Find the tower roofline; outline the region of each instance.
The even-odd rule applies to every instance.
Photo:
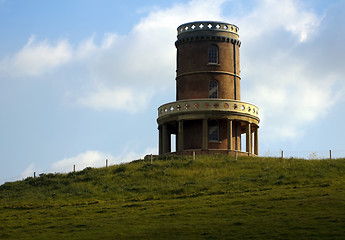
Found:
[[[181,35],[187,34],[185,33],[190,33],[202,31],[207,31],[229,33],[233,34],[237,36],[236,38],[240,37],[238,36],[239,29],[236,25],[224,22],[216,21],[194,21],[196,22],[191,22],[180,25],[177,29],[177,35],[178,39]]]

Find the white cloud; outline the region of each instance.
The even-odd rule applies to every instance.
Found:
[[[237,19],[241,29],[240,36],[242,43],[241,49],[242,99],[257,104],[260,109],[261,124],[262,132],[261,137],[267,142],[273,142],[277,139],[287,139],[291,140],[303,137],[306,130],[311,123],[320,119],[332,110],[332,106],[340,99],[343,93],[340,89],[344,87],[340,76],[345,74],[343,68],[334,69],[333,65],[337,66],[337,61],[333,63],[333,59],[337,54],[329,55],[329,47],[324,40],[325,20],[329,19],[330,13],[319,16],[303,7],[302,1],[289,0],[279,1],[266,0],[264,1],[257,1],[253,11],[246,16]],[[339,31],[333,25],[327,25],[327,30],[334,33]],[[332,65],[333,71],[326,71],[328,65]]]
[[[40,76],[51,71],[64,64],[68,63],[72,56],[71,47],[67,41],[65,40],[58,41],[56,44],[51,44],[46,40],[38,43],[33,35],[29,39],[26,45],[18,52],[14,56],[3,59],[0,63],[0,74],[12,76],[13,77]]]
[[[38,174],[52,172],[65,173],[73,171],[73,166],[75,165],[77,171],[83,170],[87,167],[92,167],[97,168],[106,166],[106,160],[108,160],[108,165],[115,165],[123,163],[127,163],[134,160],[143,159],[146,155],[151,154],[157,155],[158,151],[157,148],[148,148],[141,152],[135,152],[128,147],[123,150],[121,154],[114,156],[111,154],[98,151],[90,150],[84,152],[77,155],[73,157],[65,158],[53,163],[50,170],[43,172],[37,168],[34,163],[29,164],[25,170],[21,174],[20,179],[34,176],[34,172],[36,172],[36,176],[40,176]]]
[[[90,91],[82,93],[76,100],[77,104],[97,110],[108,109],[126,111],[135,113],[147,107],[153,94],[159,90],[174,89],[175,58],[176,54],[174,43],[176,35],[176,29],[179,24],[197,19],[209,18],[210,19],[219,18],[221,10],[220,6],[223,1],[215,1],[211,4],[206,1],[192,1],[187,4],[179,4],[167,9],[157,9],[144,18],[125,36],[120,36],[109,33],[105,35],[101,45],[97,46],[92,37],[79,46],[78,51],[79,55],[85,58],[90,57],[86,67],[91,81]]]
[[[317,29],[322,19],[312,12],[305,10],[302,5],[302,1],[294,0],[282,0],[278,1],[274,0],[257,0],[254,8],[245,16],[235,17],[236,24],[239,24],[240,28],[246,31],[241,31],[242,39],[247,37],[245,34],[248,34],[248,39],[249,38],[255,39],[259,37],[271,36],[274,31],[280,31],[284,30],[296,35],[299,41],[302,42],[306,41]]]
[[[66,69],[59,68],[63,75],[65,82],[69,80],[74,81],[75,76],[83,79],[83,85],[77,89],[71,89],[67,90],[71,100],[79,104],[97,110],[108,109],[135,112],[147,106],[154,92],[158,90],[174,89],[175,59],[176,51],[174,45],[176,34],[176,29],[178,25],[188,21],[211,19],[219,19],[222,11],[221,5],[225,0],[219,0],[211,2],[204,0],[195,0],[184,4],[176,4],[170,8],[164,9],[157,9],[151,12],[137,24],[133,28],[127,35],[120,36],[114,33],[106,33],[100,43],[96,44],[94,35],[81,42],[75,47],[71,47],[67,41],[61,41],[52,46],[48,41],[36,42],[32,37],[26,46],[12,57],[3,60],[0,64],[0,75],[2,70],[19,77],[34,76],[42,76],[56,69],[67,62]]]
[[[115,46],[115,45],[121,38],[121,37],[113,33],[104,33],[102,41],[98,46],[95,42],[95,35],[93,35],[87,39],[83,41],[81,41],[75,51],[74,56],[75,60],[82,62],[87,61],[94,60],[90,62],[92,62],[96,59],[93,58],[104,55],[108,50]]]
[[[57,162],[55,162],[52,166],[54,172],[68,172],[73,170],[73,166],[76,165],[76,169],[81,170],[87,167],[100,167],[105,165],[105,161],[108,157],[106,154],[96,151],[86,151],[86,152],[78,154],[77,156],[69,158],[66,158]],[[112,157],[110,156],[109,156],[110,159]]]
[[[66,40],[51,44],[47,41],[40,42],[30,39],[25,47],[12,57],[2,60],[0,64],[0,74],[5,70],[14,74],[29,75],[42,75],[62,66],[74,67],[73,74],[64,71],[67,81],[74,82],[75,75],[82,79],[82,85],[66,91],[71,101],[85,107],[97,110],[111,110],[135,113],[148,106],[152,97],[156,92],[174,88],[176,50],[174,46],[177,26],[185,22],[210,19],[227,21],[240,26],[242,81],[242,100],[258,105],[261,111],[263,136],[270,136],[274,139],[283,137],[289,139],[303,136],[303,131],[309,124],[325,114],[343,96],[343,92],[336,90],[344,88],[344,84],[339,81],[345,75],[339,51],[343,53],[342,41],[345,31],[329,19],[331,15],[338,23],[343,22],[342,12],[333,9],[320,16],[306,8],[303,1],[295,0],[276,1],[272,0],[254,1],[255,5],[242,15],[237,15],[234,11],[230,17],[227,9],[222,8],[225,2],[240,4],[246,9],[245,3],[236,0],[230,1],[221,0],[217,1],[195,0],[186,3],[180,3],[165,9],[156,9],[140,20],[127,35],[118,35],[114,33],[106,33],[98,45],[93,35],[73,48]],[[327,46],[328,36],[332,36],[331,46]]]
[[[22,179],[28,177],[33,177],[34,175],[35,170],[36,172],[36,168],[34,163],[32,163],[22,172],[21,177]]]
[[[96,110],[108,109],[115,110],[121,110],[126,111],[131,113],[135,113],[144,109],[145,109],[148,104],[148,102],[152,95],[152,91],[148,90],[138,90],[130,88],[121,88],[113,89],[101,88],[96,92],[92,92],[81,97],[77,100],[77,104],[88,107],[90,107]]]
[[[56,162],[52,164],[52,172],[58,172],[63,173],[72,171],[75,164],[77,172],[78,171],[82,170],[87,167],[104,167],[106,163],[106,159],[108,159],[108,165],[114,165],[128,162],[139,159],[142,159],[145,155],[153,153],[153,154],[158,151],[154,148],[147,148],[143,153],[138,153],[131,151],[127,151],[124,153],[117,156],[114,156],[110,154],[97,151],[93,151],[89,150],[85,152],[81,153],[76,156],[64,159]]]

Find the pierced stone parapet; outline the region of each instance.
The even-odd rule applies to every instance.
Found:
[[[226,32],[234,34],[238,36],[239,28],[236,26],[232,24],[221,22],[205,21],[202,21],[198,22],[193,22],[180,25],[177,29],[177,33],[178,37],[179,35],[187,32],[200,31],[213,31]]]
[[[258,107],[249,103],[239,101],[235,100],[219,99],[194,99],[190,100],[184,100],[168,103],[163,105],[158,108],[158,119],[164,117],[169,117],[170,115],[181,114],[195,113],[208,112],[222,112],[228,114],[244,115],[255,119],[259,120],[258,115],[259,111]]]

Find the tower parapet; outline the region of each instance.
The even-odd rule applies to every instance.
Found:
[[[187,23],[180,25],[177,29],[177,40],[175,45],[188,41],[209,40],[221,41],[230,43],[234,43],[234,42],[238,45],[242,44],[239,40],[239,28],[235,25],[227,23],[222,22],[206,21],[199,21],[197,22],[193,22]]]
[[[222,33],[226,33],[230,34],[234,36],[234,38],[238,39],[239,37],[238,33],[239,29],[236,25],[231,24],[223,22],[205,21],[200,21],[196,22],[193,22],[187,23],[180,25],[177,29],[177,35],[178,39],[184,35],[186,33],[193,33],[203,31],[213,31],[212,35],[215,32]]]

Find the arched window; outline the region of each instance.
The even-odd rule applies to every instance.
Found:
[[[216,80],[212,80],[211,82],[210,80],[209,87],[209,98],[218,98],[218,82]]]
[[[212,46],[209,46],[208,53],[208,63],[213,64],[218,64],[219,62],[219,51],[218,46],[214,45],[210,45]]]
[[[208,127],[209,133],[209,141],[219,141],[219,128],[218,121],[213,119],[214,120],[210,120],[209,123]]]

